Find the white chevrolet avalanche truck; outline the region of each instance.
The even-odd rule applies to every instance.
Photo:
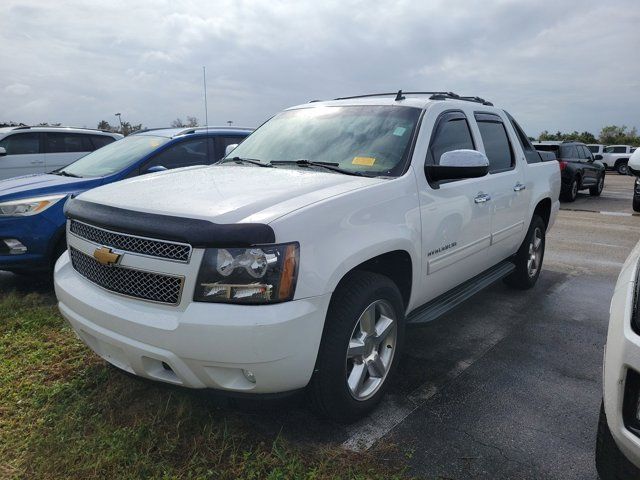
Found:
[[[596,451],[596,466],[602,480],[635,479],[640,478],[640,243],[638,243],[627,259],[618,278],[611,303],[607,341],[604,358],[603,375],[603,400],[598,428]],[[635,155],[630,158],[628,165],[629,171],[635,175],[640,177],[640,155]]]
[[[516,288],[532,288],[541,272],[546,234],[559,208],[560,173],[557,161],[544,162],[510,114],[477,97],[460,97],[452,93],[400,92],[315,102],[287,109],[270,119],[216,165],[153,174],[94,189],[66,202],[68,251],[55,265],[55,286],[60,310],[82,340],[101,357],[123,370],[147,378],[193,388],[209,388],[244,394],[286,394],[305,388],[318,412],[335,421],[350,422],[368,413],[380,401],[395,371],[404,345],[406,325],[431,321],[500,278]]]

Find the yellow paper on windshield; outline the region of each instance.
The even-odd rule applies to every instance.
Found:
[[[367,166],[373,166],[375,163],[376,159],[372,157],[365,157],[357,156],[352,159],[352,164],[356,165]]]

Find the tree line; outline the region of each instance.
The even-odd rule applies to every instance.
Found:
[[[623,125],[621,126],[612,125],[603,127],[597,137],[588,131],[580,132],[574,131],[570,133],[564,133],[560,131],[555,133],[551,133],[546,130],[539,135],[538,141],[561,141],[570,140],[582,142],[588,144],[596,144],[611,145],[618,144],[623,145],[640,146],[640,138],[635,127],[629,128]]]

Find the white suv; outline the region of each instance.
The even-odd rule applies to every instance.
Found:
[[[82,156],[123,137],[119,134],[89,129],[65,127],[37,127],[19,126],[0,128],[0,180],[30,174],[46,173],[66,166]]]
[[[532,288],[541,272],[546,234],[559,208],[560,173],[557,161],[543,162],[518,125],[506,112],[481,99],[442,94],[400,92],[300,105],[279,113],[253,133],[218,165],[154,174],[91,190],[66,203],[68,251],[56,264],[55,285],[60,310],[86,344],[110,363],[136,375],[184,386],[256,394],[290,392],[307,387],[317,411],[337,421],[348,422],[368,413],[382,397],[401,355],[406,324],[429,322],[501,277],[517,288]]]

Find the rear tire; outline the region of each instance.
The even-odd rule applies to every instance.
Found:
[[[328,311],[315,369],[308,391],[312,406],[321,416],[340,423],[350,423],[370,413],[381,400],[396,369],[402,350],[404,335],[404,304],[397,286],[388,278],[382,275],[363,271],[355,271],[348,275],[334,292]]]
[[[633,210],[636,212],[640,212],[640,195],[634,195],[633,200]]]
[[[598,427],[596,445],[596,468],[601,479],[604,480],[630,480],[640,478],[640,470],[635,467],[624,455],[617,446],[608,426],[606,415],[603,405],[601,405]]]
[[[518,251],[514,257],[513,262],[516,266],[515,270],[504,279],[505,283],[514,288],[523,290],[532,288],[536,283],[540,274],[544,258],[546,225],[540,215],[534,214],[530,225],[524,240]]]
[[[579,187],[580,179],[576,176],[568,187],[561,189],[561,199],[567,202],[572,202],[576,200]]]
[[[621,175],[627,175],[628,173],[628,163],[627,165],[628,160],[624,160],[617,162],[615,166],[616,171]]]
[[[591,196],[600,196],[602,192],[604,187],[605,174],[606,173],[602,172],[601,176],[600,176],[596,185],[592,187],[590,187],[589,192]]]

